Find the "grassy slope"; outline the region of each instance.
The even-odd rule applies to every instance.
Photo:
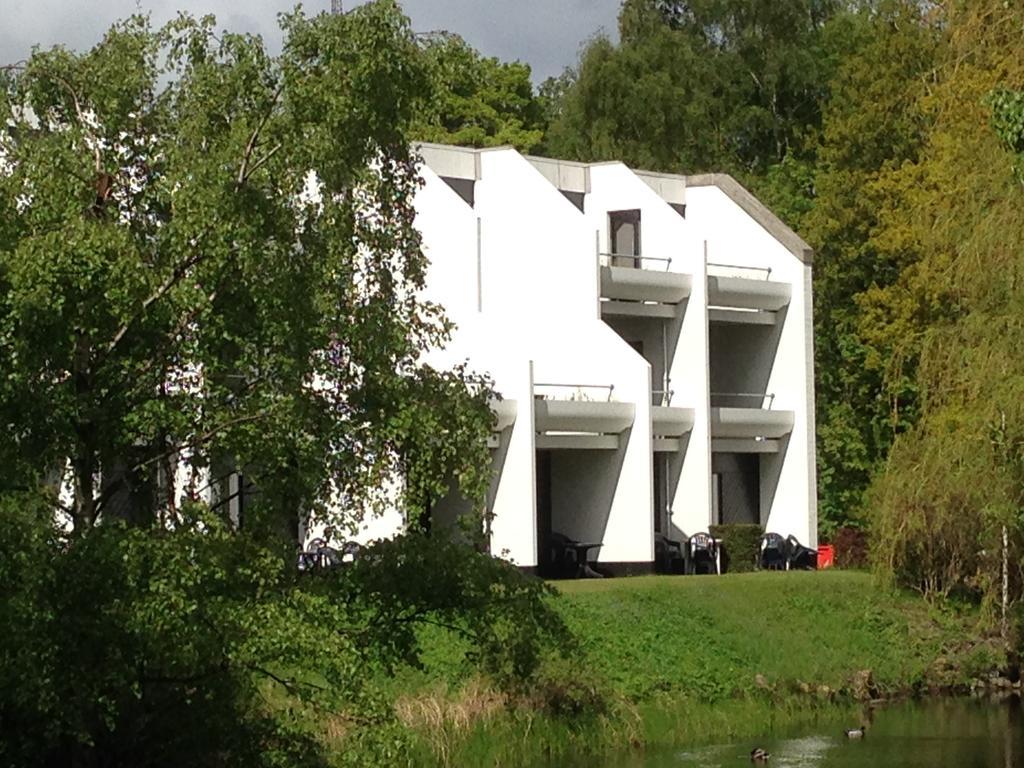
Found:
[[[800,694],[800,683],[843,690],[854,672],[870,668],[881,694],[911,690],[924,685],[960,683],[990,667],[994,660],[989,647],[969,641],[977,632],[975,615],[940,611],[915,598],[878,590],[867,573],[830,571],[738,574],[719,577],[650,577],[558,583],[558,607],[581,642],[581,665],[617,704],[599,718],[570,721],[527,710],[511,713],[491,708],[489,717],[469,718],[453,729],[435,721],[426,729],[435,755],[444,754],[446,764],[528,765],[585,747],[599,750],[614,744],[688,742],[712,732],[719,738],[763,731],[766,723],[781,728],[819,715],[825,700]],[[449,637],[426,637],[428,672],[400,683],[406,694],[435,695],[440,682],[450,703],[458,700],[464,669],[458,664],[458,647]],[[457,704],[454,711],[473,709],[472,695]],[[760,673],[774,690],[764,692],[754,680]],[[936,668],[937,658],[949,659],[949,667]]]
[[[566,619],[583,640],[586,654],[598,673],[622,693],[636,700],[666,688],[713,699],[755,689],[755,675],[762,674],[771,684],[794,685],[799,681],[841,688],[857,670],[871,669],[881,690],[895,691],[924,682],[935,658],[952,653],[962,635],[963,621],[936,611],[917,599],[877,590],[868,574],[837,571],[757,573],[698,578],[653,577],[560,583]]]

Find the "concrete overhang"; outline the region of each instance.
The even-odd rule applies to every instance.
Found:
[[[712,307],[740,308],[776,311],[788,305],[792,294],[791,285],[782,282],[738,277],[718,276],[708,276],[708,305]]]
[[[591,190],[590,171],[588,164],[578,162],[532,156],[523,156],[554,186],[561,191],[587,195]]]
[[[641,170],[633,170],[633,173],[643,181],[666,202],[674,206],[685,206],[686,196],[687,180],[685,176]]]
[[[711,440],[712,451],[716,453],[741,453],[764,454],[775,454],[781,451],[780,440],[764,438],[760,439],[746,438],[723,438]]]
[[[536,435],[535,448],[541,450],[617,450],[620,446],[618,435],[563,433],[549,434],[545,433]]]
[[[777,324],[777,315],[775,311],[761,310],[753,310],[730,308],[713,308],[708,309],[708,319],[711,324],[764,325],[769,326]]]
[[[670,319],[676,317],[682,305],[654,303],[646,303],[634,301],[602,300],[600,306],[602,318],[614,316],[629,317],[640,317]]]
[[[582,433],[617,435],[632,426],[635,416],[635,406],[631,403],[557,400],[543,400],[539,399],[534,401],[535,415],[535,428],[538,433],[551,432]]]
[[[780,438],[791,432],[794,425],[794,412],[751,408],[712,407],[710,413],[711,419],[710,424],[712,438]]]
[[[481,168],[479,151],[472,148],[460,147],[423,142],[415,145],[425,164],[440,177],[475,181],[481,179]]]
[[[665,406],[652,406],[652,432],[655,437],[678,438],[690,431],[694,427],[695,413],[693,409]]]
[[[600,270],[601,298],[637,301],[647,301],[671,304],[676,304],[689,297],[692,289],[692,278],[689,274],[626,267],[602,266]]]
[[[682,451],[683,441],[679,438],[652,437],[652,451],[655,453],[676,453]]]

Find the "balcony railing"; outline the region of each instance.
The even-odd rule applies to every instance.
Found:
[[[596,401],[587,393],[592,390],[604,391],[608,394],[602,399],[607,402],[611,402],[614,391],[614,384],[553,383],[534,382],[535,395],[538,388],[549,388],[563,391],[572,390],[568,396],[550,397],[545,394],[539,394],[540,398],[547,399],[591,402]]]
[[[654,389],[652,392],[652,404],[658,406],[670,406],[672,398],[674,395],[674,390],[658,389]]]
[[[667,257],[654,257],[628,254],[606,253],[599,253],[602,266],[621,266],[614,263],[613,259],[624,259],[632,261],[635,268],[646,268],[643,262],[659,262],[664,263],[666,272],[670,270],[672,259]]]
[[[711,407],[750,408],[771,410],[774,403],[775,393],[715,392],[710,392]],[[764,405],[767,400],[767,407]]]
[[[708,262],[707,266],[709,269],[708,275],[712,275],[711,268],[715,268],[716,272],[722,269],[731,271],[732,272],[719,276],[744,278],[747,275],[735,273],[755,272],[756,273],[763,273],[765,280],[769,280],[772,272],[771,267],[764,267],[746,266],[724,263]]]

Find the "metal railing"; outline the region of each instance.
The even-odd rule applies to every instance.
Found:
[[[656,261],[665,263],[665,271],[669,271],[673,260],[669,257],[657,257],[601,252],[597,255],[604,261],[605,266],[610,266],[611,259],[621,258],[622,259],[629,259],[640,263],[638,268],[644,268],[642,262],[647,261]]]
[[[759,404],[753,407],[761,409],[765,409],[765,401],[768,400],[767,410],[771,410],[773,406],[775,395],[774,393],[753,393],[731,392],[711,392],[710,396],[713,401],[716,399],[734,399],[758,402]],[[720,407],[731,407],[729,406],[717,406]]]
[[[728,269],[739,271],[744,271],[761,272],[765,273],[765,280],[770,279],[772,268],[770,267],[764,267],[748,266],[711,262],[707,262],[707,267],[712,267]]]
[[[674,390],[654,389],[652,393],[655,405],[669,406],[674,395]]]
[[[571,389],[576,390],[583,396],[585,390],[596,389],[607,391],[607,401],[611,402],[614,389],[614,384],[606,384],[608,385],[596,384],[568,383],[552,383],[534,382],[534,389],[541,388]],[[563,399],[573,399],[586,400],[589,398],[583,397],[578,398],[560,398]]]

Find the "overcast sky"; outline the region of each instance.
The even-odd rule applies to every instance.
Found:
[[[518,59],[532,65],[535,83],[561,72],[564,67],[575,63],[580,44],[601,29],[614,36],[619,0],[404,0],[402,4],[416,31],[448,30],[459,34],[485,54],[507,60]],[[279,51],[280,37],[276,24],[276,13],[294,7],[295,0],[83,0],[0,0],[0,65],[24,58],[35,43],[47,47],[60,43],[79,50],[93,45],[112,22],[139,10],[152,13],[155,23],[163,23],[181,9],[195,14],[214,13],[221,28],[261,33],[272,50]],[[307,0],[303,4],[308,14],[330,7],[331,0]],[[357,4],[356,0],[344,0],[346,10]]]

